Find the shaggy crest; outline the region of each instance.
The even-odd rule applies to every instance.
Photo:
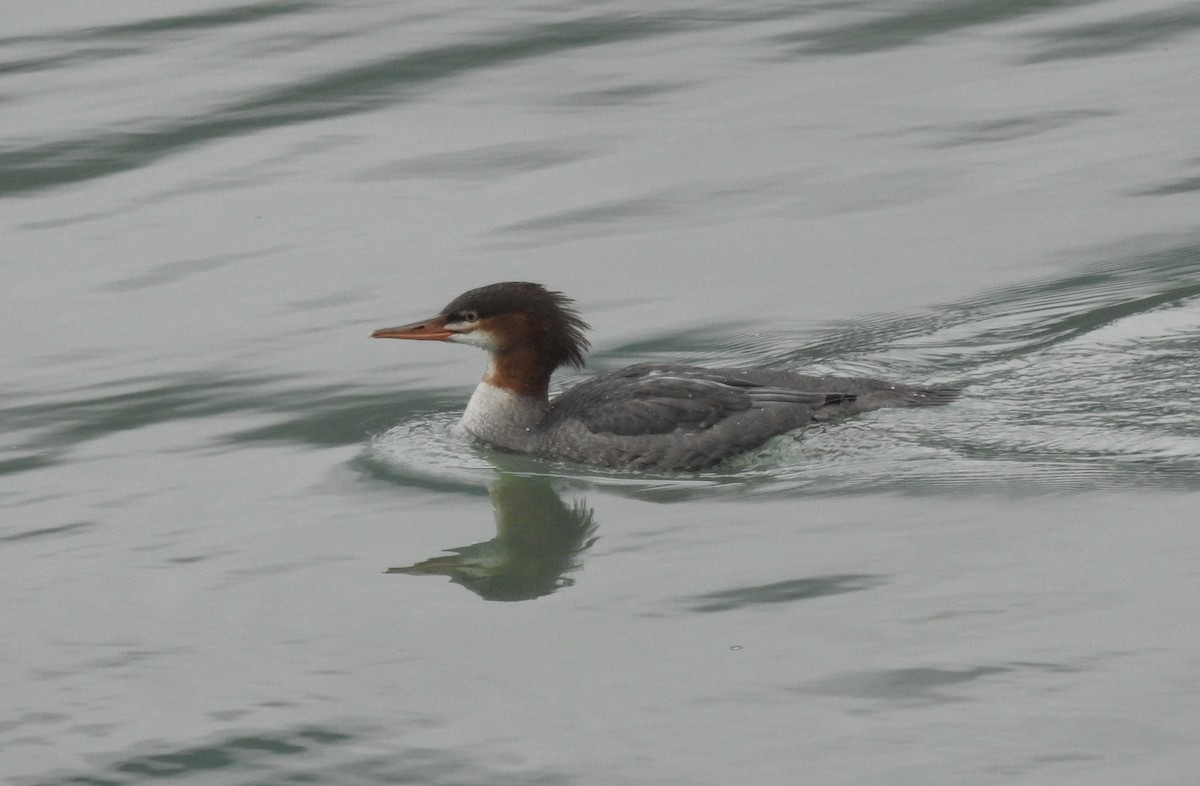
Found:
[[[590,327],[572,306],[575,301],[559,292],[551,291],[539,284],[527,282],[502,282],[471,290],[459,296],[442,310],[441,315],[453,320],[465,319],[466,315],[473,314],[479,320],[489,319],[500,324],[508,318],[524,322],[522,331],[512,335],[524,335],[523,343],[533,344],[537,352],[557,367],[566,363],[581,369],[585,364],[585,355],[590,345],[584,334]],[[500,352],[516,348],[515,346],[501,346]],[[501,336],[505,336],[511,331],[499,331]]]

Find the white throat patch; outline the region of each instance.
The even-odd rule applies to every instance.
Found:
[[[485,330],[477,329],[473,331],[465,333],[453,333],[447,340],[448,342],[464,344],[477,347],[489,352],[493,352],[498,349],[498,345],[491,333]]]

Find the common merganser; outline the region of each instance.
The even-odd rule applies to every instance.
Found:
[[[473,440],[503,451],[602,466],[670,471],[698,471],[760,446],[769,439],[809,424],[885,407],[910,407],[945,404],[957,395],[957,390],[913,387],[867,378],[807,375],[761,368],[710,368],[668,363],[644,363],[601,374],[549,399],[549,383],[554,370],[566,364],[582,369],[589,344],[583,333],[589,328],[564,294],[527,282],[504,282],[469,290],[427,320],[375,331],[371,337],[445,341],[472,345],[488,351],[491,360],[461,419],[460,425]]]

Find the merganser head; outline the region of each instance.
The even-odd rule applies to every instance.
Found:
[[[572,306],[574,301],[561,293],[548,290],[540,284],[525,282],[502,282],[470,290],[457,297],[434,317],[420,322],[375,331],[371,337],[445,341],[479,346],[492,354],[494,362],[508,356],[522,356],[524,364],[536,359],[537,364],[547,369],[546,378],[557,367],[568,364],[582,369],[589,343],[582,333],[589,328]]]

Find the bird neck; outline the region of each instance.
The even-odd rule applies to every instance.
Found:
[[[544,404],[548,402],[549,383],[554,370],[553,366],[546,363],[545,358],[528,346],[520,346],[491,353],[488,367],[481,383]]]

